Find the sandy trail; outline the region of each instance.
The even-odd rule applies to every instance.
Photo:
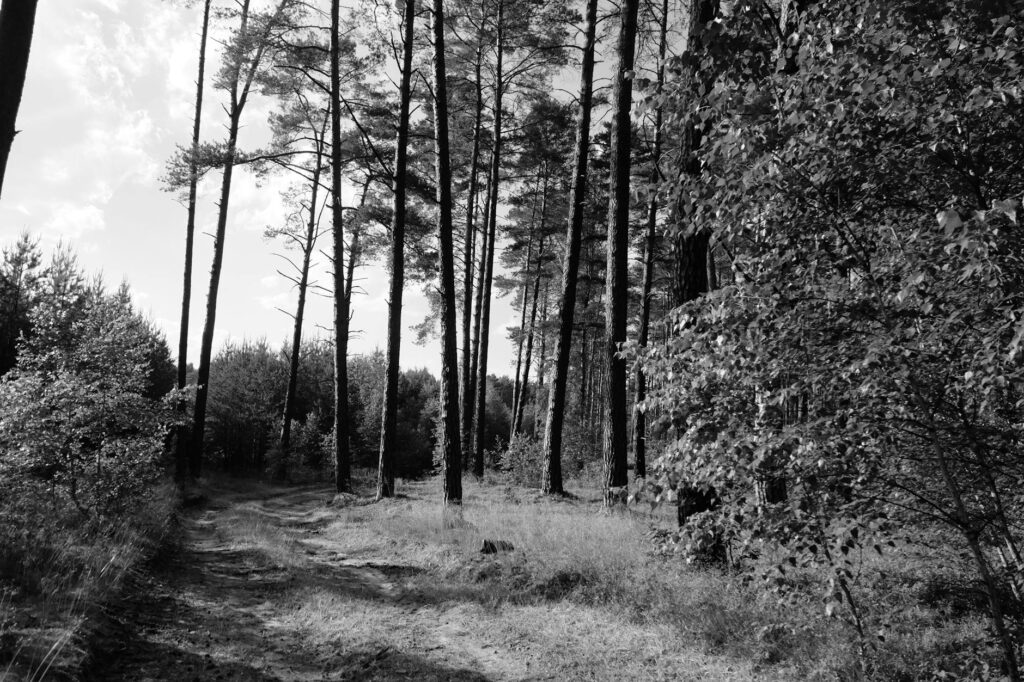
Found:
[[[620,610],[556,595],[542,596],[515,582],[530,575],[531,561],[544,562],[521,527],[516,551],[488,557],[478,553],[481,533],[499,537],[525,522],[519,505],[501,502],[503,489],[471,485],[463,527],[444,528],[434,481],[407,483],[398,498],[375,504],[353,496],[333,505],[328,487],[215,489],[206,507],[184,511],[176,543],[133,579],[128,598],[110,611],[87,681],[338,680],[508,681],[515,680],[676,680],[714,682],[784,678],[774,670],[766,679],[747,661],[721,657],[696,646],[688,635],[664,623],[641,621]],[[590,515],[584,503],[581,516],[566,521],[566,509],[529,507],[530,533],[562,517],[564,532],[582,532],[590,522],[602,529],[605,517]]]
[[[500,680],[543,679],[531,673],[521,654],[502,642],[489,641],[486,629],[474,627],[475,606],[429,598],[408,577],[423,573],[422,569],[383,557],[367,556],[364,549],[321,540],[319,531],[332,519],[327,488],[306,488],[262,499],[252,494],[221,494],[205,509],[187,512],[182,518],[180,540],[136,578],[130,597],[109,612],[110,634],[103,640],[87,680]],[[237,538],[240,517],[257,530],[261,542],[248,545]]]

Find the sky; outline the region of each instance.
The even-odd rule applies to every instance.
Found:
[[[176,145],[191,142],[201,9],[165,0],[44,0],[40,1],[25,88],[0,205],[0,246],[8,246],[25,230],[38,238],[47,253],[62,242],[74,248],[86,273],[101,273],[111,289],[123,280],[131,286],[137,304],[165,333],[174,353],[179,333],[186,209],[176,196],[162,191],[161,175]],[[278,176],[260,184],[244,170],[236,172],[232,190],[214,344],[215,352],[227,342],[264,338],[276,347],[291,339],[292,319],[277,308],[293,309],[296,297],[294,287],[280,275],[282,245],[264,239],[264,228],[281,224],[285,215],[279,196],[291,180]],[[200,185],[188,360],[197,364],[206,300],[221,174],[212,172]],[[369,353],[386,345],[388,273],[382,264],[372,264],[358,272],[360,289],[353,302],[351,354]],[[435,341],[416,346],[410,326],[423,321],[428,306],[420,286],[407,287],[404,301],[402,367],[425,367],[437,374],[440,369],[440,345]],[[515,352],[505,330],[520,322],[508,298],[496,298],[492,304],[490,372],[511,375]],[[270,103],[257,97],[244,112],[241,145],[252,147],[264,140]],[[304,336],[328,336],[332,318],[330,300],[314,296],[308,305]],[[202,138],[215,141],[227,137],[218,94],[208,88]],[[214,45],[207,74],[220,65]],[[314,275],[325,287],[330,281],[321,266]]]

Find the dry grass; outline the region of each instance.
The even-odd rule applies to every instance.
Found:
[[[598,491],[584,489],[572,500],[549,500],[534,492],[466,481],[461,523],[445,519],[434,482],[402,482],[400,499],[342,509],[320,537],[322,542],[344,542],[352,549],[425,568],[428,577],[414,586],[438,601],[475,603],[498,614],[500,629],[542,632],[553,641],[571,640],[576,643],[551,655],[568,664],[566,657],[594,669],[616,670],[627,663],[615,652],[630,651],[629,664],[636,673],[652,673],[639,663],[649,659],[663,664],[681,651],[728,668],[726,679],[923,679],[942,669],[957,675],[980,668],[988,650],[984,611],[976,609],[951,614],[942,605],[921,602],[921,581],[952,579],[959,567],[939,575],[926,563],[901,553],[865,559],[858,586],[871,641],[860,643],[850,623],[825,617],[820,599],[823,576],[811,574],[787,599],[715,569],[703,569],[653,554],[645,532],[667,519],[633,511],[609,513],[600,508]],[[491,557],[479,554],[482,539],[501,539],[513,543],[516,551]],[[659,643],[652,648],[638,645],[638,638]],[[708,680],[715,675],[702,667]]]
[[[399,497],[373,504],[367,479],[356,497],[334,501],[326,488],[283,488],[226,483],[208,491],[216,514],[215,546],[250,557],[268,586],[252,609],[278,638],[291,637],[327,657],[342,653],[369,679],[391,679],[406,672],[427,679],[473,679],[467,671],[492,679],[893,680],[931,679],[937,670],[950,671],[956,680],[982,665],[987,638],[983,613],[970,605],[950,610],[950,599],[930,582],[950,579],[959,568],[944,576],[925,574],[926,562],[903,553],[865,560],[857,588],[871,633],[882,630],[886,639],[860,646],[852,627],[840,620],[825,618],[819,597],[821,577],[807,572],[795,581],[800,587],[785,601],[736,575],[689,566],[677,558],[656,555],[646,535],[651,526],[671,523],[671,518],[632,511],[609,513],[601,508],[599,491],[577,487],[575,498],[552,500],[532,491],[467,480],[461,514],[442,510],[438,481],[399,482]],[[510,541],[516,549],[490,556],[479,553],[483,539]]]
[[[323,529],[319,542],[345,545],[350,556],[371,555],[418,567],[424,572],[403,585],[423,603],[471,610],[471,622],[500,634],[501,641],[523,642],[546,669],[561,671],[559,676],[595,675],[602,679],[758,679],[770,664],[772,679],[798,678],[802,668],[784,655],[763,650],[782,646],[776,641],[766,642],[757,632],[771,623],[770,604],[754,600],[754,593],[737,587],[726,577],[652,555],[645,534],[654,519],[648,514],[604,512],[594,491],[585,491],[576,498],[552,500],[531,492],[466,481],[461,519],[453,523],[438,503],[435,482],[400,482],[400,498],[340,510],[332,523]],[[310,636],[330,639],[331,632],[352,632],[352,620],[339,605],[323,595],[313,595],[301,608]],[[515,551],[491,556],[479,554],[483,539],[504,540],[513,543]],[[371,611],[358,615],[358,623],[376,623]]]

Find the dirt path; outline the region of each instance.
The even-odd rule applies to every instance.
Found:
[[[332,494],[327,488],[212,490],[208,506],[183,513],[178,543],[135,579],[130,598],[108,613],[110,624],[87,680],[425,680],[678,680],[727,681],[760,679],[749,663],[709,655],[672,627],[641,622],[617,611],[558,597],[511,600],[500,590],[529,573],[526,562],[558,559],[537,549],[545,542],[571,546],[574,553],[609,544],[604,534],[615,531],[608,516],[568,516],[558,503],[528,504],[504,501],[501,487],[471,486],[464,524],[454,531],[442,523],[432,482],[407,485],[401,498],[371,505],[353,498],[328,506]],[[491,537],[513,537],[523,546],[505,555],[485,558],[479,552],[481,534]]]
[[[514,651],[503,653],[474,629],[470,612],[456,604],[434,603],[413,586],[403,586],[403,578],[423,572],[417,567],[365,556],[351,557],[343,544],[319,541],[319,531],[330,521],[329,490],[309,488],[260,500],[251,495],[225,495],[203,510],[185,514],[179,545],[158,558],[148,573],[137,577],[133,596],[109,614],[114,628],[102,645],[88,680],[466,680],[535,679]]]

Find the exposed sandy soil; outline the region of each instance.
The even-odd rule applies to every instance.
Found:
[[[112,631],[103,641],[87,680],[452,680],[531,679],[526,662],[513,650],[503,651],[481,636],[458,604],[424,604],[395,580],[404,574],[420,572],[416,567],[365,557],[348,559],[344,546],[316,542],[317,530],[328,521],[329,490],[308,488],[262,500],[243,495],[225,495],[202,510],[184,514],[179,544],[154,560],[148,572],[135,578],[131,596],[111,612]],[[295,609],[296,592],[315,592],[318,588],[334,591],[358,611],[377,610],[374,622],[389,621],[393,627],[384,640],[354,649],[339,649],[306,637],[300,622],[281,622],[282,611]],[[294,562],[285,565],[262,552],[239,549],[231,539],[229,512],[241,506],[257,513],[290,536]]]
[[[608,623],[605,615],[565,602],[495,606],[484,593],[448,585],[421,555],[406,557],[402,543],[358,527],[359,508],[329,506],[330,490],[309,487],[284,491],[217,491],[206,506],[182,513],[180,540],[135,578],[129,597],[108,613],[110,624],[86,680],[376,680],[749,679],[749,672],[709,662],[699,652],[670,650],[674,644],[657,632],[624,623]],[[412,508],[400,500],[390,502],[396,515]],[[585,656],[564,656],[567,650],[593,650]],[[369,513],[391,513],[388,507],[374,506]],[[602,639],[614,628],[615,638]]]

